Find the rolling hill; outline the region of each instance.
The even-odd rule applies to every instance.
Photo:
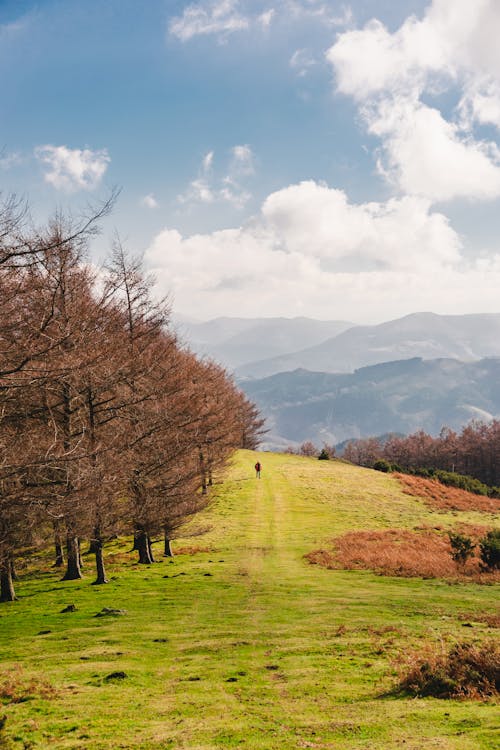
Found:
[[[218,749],[244,747],[250,750],[363,750],[392,750],[426,748],[494,750],[497,746],[499,707],[494,698],[485,701],[418,698],[397,691],[398,675],[406,660],[460,643],[489,644],[497,634],[498,616],[492,606],[497,587],[466,580],[452,586],[445,578],[384,576],[368,570],[321,568],[304,557],[318,548],[330,549],[332,539],[347,532],[428,529],[440,528],[442,537],[460,523],[498,525],[492,515],[476,511],[446,512],[433,510],[419,498],[407,496],[395,477],[333,461],[241,451],[214,490],[213,504],[202,520],[212,529],[203,536],[175,542],[176,558],[141,567],[130,554],[130,540],[115,540],[107,550],[111,580],[108,586],[92,586],[90,574],[80,581],[62,582],[50,555],[26,558],[17,586],[20,601],[0,605],[0,699],[2,703],[0,746],[12,750],[116,750]],[[263,464],[262,480],[254,479],[253,465],[258,458]],[[107,607],[119,615],[95,617]]]
[[[425,360],[414,358],[406,360],[390,362],[358,369],[352,374],[330,374],[300,369],[293,372],[282,373],[258,380],[242,380],[241,385],[247,394],[258,406],[265,417],[270,431],[265,443],[269,447],[278,447],[310,440],[320,446],[323,442],[338,443],[347,439],[396,432],[407,434],[419,429],[436,435],[444,424],[456,430],[472,419],[487,420],[500,417],[500,357],[466,363],[450,359]]]

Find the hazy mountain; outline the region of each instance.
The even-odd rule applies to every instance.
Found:
[[[197,354],[210,356],[230,369],[234,368],[254,360],[267,358],[300,350],[307,346],[316,345],[352,327],[352,323],[341,321],[322,321],[299,317],[291,319],[281,318],[248,319],[240,318],[218,318],[205,323],[192,323],[185,321],[177,326],[180,335]]]
[[[260,380],[246,380],[240,384],[250,398],[257,404],[268,421],[270,432],[266,440],[267,446],[274,447],[311,440],[319,446],[322,442],[337,443],[349,438],[363,437],[390,432],[408,433],[421,429],[436,435],[444,424],[456,430],[474,418],[485,420],[500,417],[500,358],[484,359],[478,362],[466,363],[450,359],[425,360],[414,358],[409,360],[390,362],[360,369],[351,374],[333,374],[300,370],[279,374]]]
[[[241,377],[263,377],[300,368],[324,372],[353,372],[356,368],[388,361],[413,357],[421,357],[425,359],[448,358],[470,361],[492,356],[500,356],[500,314],[473,314],[457,316],[444,316],[431,313],[416,313],[399,319],[372,326],[354,326],[317,345],[311,344],[303,350],[239,366],[236,373]]]

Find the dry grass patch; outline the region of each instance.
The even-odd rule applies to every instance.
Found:
[[[462,614],[458,616],[461,621],[471,622],[470,621],[482,623],[486,625],[490,628],[500,628],[500,610],[494,612],[489,612],[475,613],[472,615]]]
[[[399,686],[400,690],[419,697],[431,696],[439,698],[452,698],[485,699],[500,695],[500,643],[491,641],[480,646],[468,643],[457,643],[447,653],[443,649],[437,650],[429,647],[422,652],[422,648],[406,657],[403,663],[399,665],[401,676]]]
[[[197,545],[185,545],[187,546],[182,546],[175,549],[174,552],[175,555],[194,555],[200,553],[206,553],[215,552],[214,548],[209,546]]]
[[[0,675],[0,701],[5,704],[16,704],[39,698],[49,700],[58,697],[58,692],[48,681],[38,677],[32,676],[27,676],[21,666],[17,665],[16,667],[7,671]]]
[[[392,529],[377,531],[358,531],[350,532],[334,540],[332,549],[322,549],[313,551],[304,556],[310,563],[333,569],[367,569],[386,575],[406,577],[443,578],[458,580],[473,580],[479,583],[490,583],[500,581],[500,571],[485,572],[481,571],[479,558],[475,556],[459,567],[451,557],[451,549],[448,535],[440,529],[422,527],[414,530]],[[484,527],[469,527],[461,526],[475,540],[485,533]]]
[[[464,490],[447,486],[438,481],[411,475],[397,473],[393,474],[403,486],[405,494],[424,499],[432,508],[440,510],[477,511],[496,513],[500,511],[500,501],[496,499],[471,493]]]

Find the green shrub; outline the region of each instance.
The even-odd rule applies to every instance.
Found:
[[[380,459],[375,461],[372,468],[378,471],[382,472],[387,473],[392,471],[392,467],[390,463],[384,459]]]
[[[475,478],[465,475],[458,474],[441,470],[435,471],[433,476],[445,485],[450,486],[480,495],[487,496],[489,493],[490,488],[486,485]]]
[[[318,460],[330,460],[330,456],[328,452],[324,447],[319,454],[318,456]]]
[[[451,549],[451,556],[457,565],[465,565],[468,559],[472,557],[474,553],[475,545],[471,539],[463,534],[450,532],[448,533]]]
[[[496,529],[487,533],[485,537],[481,539],[479,544],[481,561],[484,568],[489,570],[500,569],[500,529]]]

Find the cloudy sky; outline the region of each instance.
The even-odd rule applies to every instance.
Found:
[[[195,0],[0,0],[0,67],[2,80],[0,174],[2,191],[24,195],[39,218],[59,207],[75,211],[120,186],[120,199],[94,251],[94,261],[102,259],[108,238],[116,228],[131,251],[144,254],[147,267],[157,275],[159,290],[171,292],[176,312],[199,320],[220,316],[297,316],[377,322],[424,309],[441,313],[500,312],[500,2],[494,0]]]

